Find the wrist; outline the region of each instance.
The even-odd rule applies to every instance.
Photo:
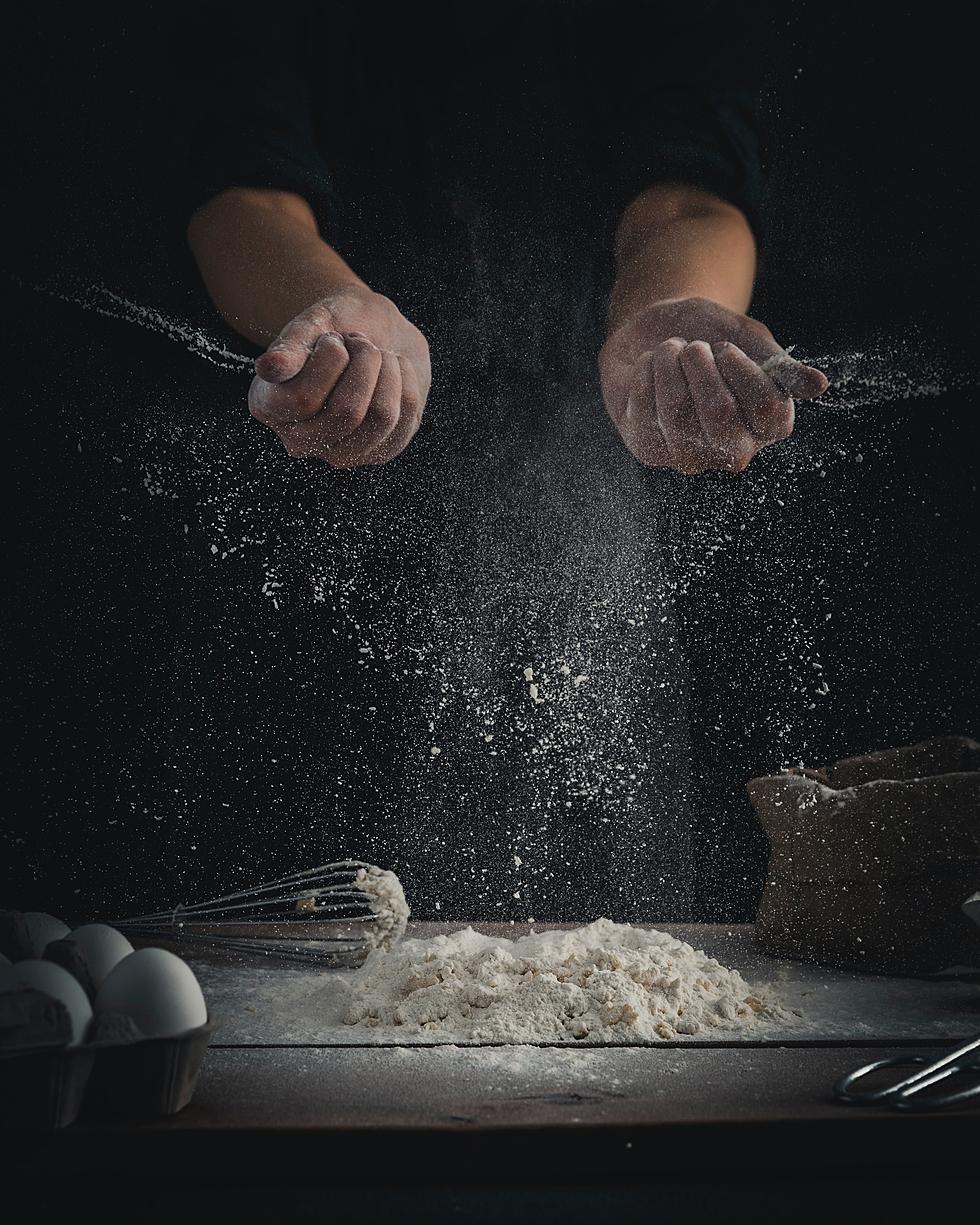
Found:
[[[707,302],[709,298],[696,288],[682,288],[666,291],[661,287],[635,282],[631,279],[617,280],[610,295],[607,312],[607,333],[609,334],[628,327],[639,319],[659,310],[675,311],[685,304],[698,301]]]
[[[402,320],[401,313],[390,299],[372,290],[363,282],[358,279],[351,281],[344,280],[324,287],[324,292],[303,312],[321,320],[325,329],[343,332],[364,332],[383,347],[387,339],[391,337]]]
[[[699,299],[741,313],[749,307],[755,268],[755,242],[746,219],[737,207],[704,191],[675,184],[660,184],[639,195],[624,211],[615,238],[615,280],[608,307],[609,331],[622,327],[657,304]]]

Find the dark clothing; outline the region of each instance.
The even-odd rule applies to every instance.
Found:
[[[326,854],[370,855],[403,874],[416,912],[430,917],[687,916],[692,913],[686,682],[658,531],[664,507],[601,413],[595,370],[616,218],[632,197],[659,180],[702,185],[739,205],[759,229],[763,192],[753,111],[756,56],[721,6],[526,2],[493,5],[303,6],[250,26],[211,10],[188,35],[190,191],[177,208],[182,225],[193,208],[231,185],[286,189],[310,201],[325,235],[373,288],[389,294],[430,340],[436,377],[423,429],[405,456],[378,472],[346,478],[308,467],[291,478],[276,555],[276,634],[260,633],[245,657],[270,663],[242,669],[243,627],[255,622],[255,584],[207,592],[194,624],[228,623],[235,633],[205,633],[230,648],[227,658],[187,643],[187,722],[197,725],[195,693],[229,691],[227,736],[244,748],[243,776],[252,779],[271,734],[277,747],[262,786],[274,793],[230,835],[243,861],[274,852],[296,863],[313,829]],[[194,830],[195,846],[232,845],[211,810]],[[548,702],[530,706],[524,668],[533,664]],[[287,760],[297,782],[273,788],[271,779]],[[282,472],[274,466],[268,497],[281,497]],[[189,750],[187,778],[207,773]],[[578,688],[559,668],[591,675]]]
[[[656,181],[677,180],[706,188],[739,205],[757,231],[761,227],[763,193],[754,105],[760,57],[746,14],[716,3],[518,2],[476,5],[445,1],[421,5],[296,5],[277,8],[273,19],[243,22],[235,10],[208,8],[191,31],[181,30],[190,121],[186,128],[191,173],[183,214],[231,185],[290,189],[310,202],[326,237],[344,247],[360,231],[385,245],[407,224],[446,242],[458,228],[461,198],[485,198],[502,208],[536,193],[560,207],[584,209],[600,224]]]

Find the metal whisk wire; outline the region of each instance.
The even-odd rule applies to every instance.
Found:
[[[127,934],[168,942],[332,964],[353,964],[363,959],[376,943],[371,929],[379,924],[379,908],[362,884],[371,876],[389,875],[363,861],[344,860],[299,872],[193,904],[179,904],[172,909],[106,921]]]

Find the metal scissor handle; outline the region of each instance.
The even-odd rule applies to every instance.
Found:
[[[879,1060],[863,1066],[845,1075],[833,1086],[835,1100],[844,1104],[864,1106],[882,1105],[901,1110],[936,1110],[962,1103],[980,1095],[980,1035],[931,1062],[926,1055],[900,1056]],[[919,1069],[898,1082],[876,1090],[851,1091],[853,1086],[868,1075],[883,1069],[909,1067]],[[929,1094],[924,1091],[954,1075],[976,1073],[976,1082],[956,1092]]]

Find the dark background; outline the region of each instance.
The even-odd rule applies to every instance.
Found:
[[[975,276],[974,123],[968,50],[941,10],[799,3],[767,19],[772,64],[763,97],[770,179],[770,233],[754,313],[811,355],[883,346],[915,373],[946,366],[943,395],[907,400],[886,398],[867,411],[820,420],[817,409],[801,412],[800,436],[818,431],[822,450],[866,457],[800,479],[795,506],[735,539],[681,601],[690,670],[698,886],[691,917],[734,920],[751,916],[766,854],[741,792],[745,779],[774,768],[772,712],[793,709],[793,751],[812,763],[939,733],[975,730],[974,502],[976,370],[972,299]],[[8,75],[14,114],[4,288],[8,345],[3,395],[10,502],[4,625],[11,768],[0,853],[3,903],[51,910],[138,904],[167,891],[173,824],[152,821],[163,795],[192,794],[168,773],[177,737],[200,735],[191,717],[175,723],[174,701],[189,665],[179,644],[194,641],[227,656],[208,716],[225,730],[203,754],[195,804],[218,811],[233,777],[252,798],[251,824],[264,820],[249,733],[235,731],[249,689],[235,690],[231,662],[277,633],[266,606],[252,611],[252,625],[226,624],[236,606],[184,561],[180,498],[146,497],[134,425],[165,411],[178,425],[206,403],[241,453],[267,464],[268,443],[231,411],[246,384],[145,331],[30,291],[30,284],[68,273],[221,330],[204,299],[167,200],[168,45],[176,10],[151,9],[138,20],[73,11],[15,18]],[[810,711],[779,662],[788,589],[821,625],[820,654],[832,692]],[[195,888],[250,845],[219,821],[204,837]],[[682,529],[715,507],[724,481],[677,482],[672,503]],[[792,538],[791,567],[774,568],[758,533]],[[345,678],[336,676],[316,699],[322,736]],[[764,469],[731,494],[749,505],[772,478]],[[153,457],[182,445],[177,427],[169,443],[156,438]],[[284,855],[316,854],[294,837]]]

